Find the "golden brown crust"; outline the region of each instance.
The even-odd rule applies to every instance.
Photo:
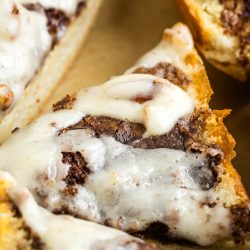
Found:
[[[192,74],[192,81],[191,85],[194,89],[197,94],[197,97],[199,102],[201,106],[205,106],[204,105],[208,107],[209,102],[213,92],[210,85],[203,63],[200,58],[198,54],[194,49],[186,58],[185,60],[188,64],[195,65],[199,68],[198,69],[195,73]]]
[[[6,250],[23,249],[27,250],[30,249],[30,243],[28,239],[27,238],[27,233],[24,229],[24,223],[22,219],[14,216],[13,205],[9,198],[9,197],[6,191],[10,186],[10,184],[2,180],[0,180],[0,234],[0,249]]]
[[[197,47],[204,55],[209,62],[219,69],[237,79],[241,81],[246,81],[248,77],[249,73],[248,67],[242,65],[238,62],[237,57],[237,52],[239,49],[239,43],[238,38],[225,34],[225,31],[220,22],[216,18],[212,17],[201,8],[201,4],[199,4],[194,0],[177,0],[181,10],[193,34]]]
[[[245,190],[242,184],[241,179],[239,175],[233,166],[231,162],[233,158],[234,158],[236,154],[234,150],[235,144],[235,140],[229,132],[224,124],[223,120],[230,112],[230,110],[214,110],[209,113],[206,119],[205,123],[206,125],[204,137],[204,141],[209,144],[214,143],[218,145],[222,150],[224,154],[223,168],[224,172],[222,176],[222,179],[220,183],[217,188],[219,192],[223,191],[231,199],[225,199],[229,206],[241,203],[248,202],[249,199]]]

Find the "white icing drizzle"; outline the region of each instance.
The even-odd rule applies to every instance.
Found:
[[[179,119],[189,115],[194,111],[194,104],[191,98],[180,88],[166,80],[151,75],[137,74],[129,74],[117,77],[116,77],[102,85],[83,90],[79,93],[77,101],[74,107],[75,110],[85,112],[83,113],[94,115],[100,115],[133,122],[144,124],[147,130],[146,135],[160,135],[168,132],[172,129]],[[138,97],[151,97],[151,99],[143,103],[139,103],[134,100]]]
[[[188,56],[194,57],[195,52],[193,40],[190,30],[184,25],[178,22],[172,29],[165,29],[162,41],[154,48],[139,59],[137,63],[131,68],[124,73],[127,74],[131,74],[137,69],[141,67],[152,68],[161,63],[168,63],[176,67],[181,70],[191,79],[195,74],[199,73],[202,62],[196,63],[190,63],[190,60],[187,60]],[[196,106],[199,107],[201,104],[199,100],[199,94],[192,84],[189,84],[186,88],[186,92],[191,96]],[[200,60],[197,57],[196,60]]]
[[[18,2],[24,4],[35,4],[39,3],[40,4],[44,7],[47,8],[51,8],[58,9],[69,15],[73,15],[76,11],[79,3],[82,2],[87,2],[87,0],[15,0]]]
[[[6,172],[0,171],[0,179],[4,180],[12,184],[12,188],[8,192],[11,198],[20,211],[25,222],[32,230],[32,231],[38,235],[41,240],[45,245],[45,250],[96,250],[100,249],[105,250],[137,250],[138,248],[137,243],[143,243],[143,241],[128,235],[126,233],[90,222],[74,218],[70,216],[54,215],[43,208],[38,206],[30,192],[27,189],[17,185],[14,179],[8,174]]]
[[[0,0],[1,9],[0,10],[0,83],[6,85],[14,95],[14,104],[23,92],[24,88],[39,67],[44,57],[51,48],[52,39],[47,30],[47,20],[44,15],[26,10],[23,6],[10,0]],[[16,12],[12,13],[15,6]]]
[[[150,223],[157,221],[167,224],[173,236],[188,239],[202,245],[208,245],[219,239],[230,235],[230,212],[225,208],[214,190],[203,191],[191,175],[192,169],[196,167],[207,168],[207,158],[201,154],[186,153],[182,151],[169,149],[159,149],[143,150],[124,145],[107,136],[102,136],[98,138],[93,137],[90,131],[84,129],[69,131],[58,136],[56,128],[61,120],[63,125],[70,124],[78,115],[72,110],[64,110],[43,117],[29,127],[18,132],[0,148],[0,168],[12,174],[20,184],[26,186],[32,191],[39,203],[51,210],[56,210],[66,206],[71,213],[80,217],[99,223],[109,222],[111,226],[126,230],[133,230],[138,231],[146,229]],[[70,165],[62,163],[62,152],[80,152],[88,163],[87,167],[92,171],[83,185],[76,185],[77,191],[76,196],[65,193],[66,184],[64,180],[68,173]],[[216,202],[216,206],[211,208],[201,204],[207,201]]]

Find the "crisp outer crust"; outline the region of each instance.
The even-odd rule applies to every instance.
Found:
[[[235,141],[231,134],[228,131],[226,127],[223,122],[224,118],[230,114],[230,110],[213,110],[208,116],[205,122],[206,124],[206,131],[204,137],[204,141],[212,143],[216,143],[223,151],[225,155],[225,158],[223,163],[225,172],[222,180],[220,184],[217,191],[221,192],[221,190],[225,190],[228,192],[224,194],[229,197],[232,195],[236,195],[237,199],[229,200],[231,205],[240,203],[249,202],[249,199],[241,181],[241,178],[233,166],[231,162],[233,158],[234,158],[236,154],[234,150],[235,145]]]
[[[43,66],[28,85],[22,96],[16,104],[13,110],[2,119],[0,126],[0,143],[6,140],[14,129],[17,127],[23,127],[29,123],[40,113],[43,104],[60,81],[75,58],[90,29],[99,8],[101,4],[102,0],[91,0],[78,18],[72,22],[68,28],[66,33],[59,43],[48,55]]]
[[[228,201],[228,205],[234,205],[245,202],[249,202],[248,196],[242,184],[241,179],[239,175],[233,166],[231,162],[236,154],[234,150],[235,144],[235,140],[229,132],[223,122],[223,119],[230,114],[230,110],[209,110],[209,104],[210,100],[213,93],[206,72],[204,65],[196,50],[193,48],[184,60],[188,64],[195,65],[197,70],[196,70],[191,73],[192,77],[192,82],[190,87],[193,88],[199,103],[199,106],[205,109],[208,109],[209,111],[206,116],[205,122],[204,135],[203,141],[208,144],[217,144],[223,151],[225,155],[224,164],[225,174],[221,182],[218,186],[218,192],[223,192],[224,195],[231,198]],[[183,24],[179,23],[174,26],[173,29],[175,28],[182,27]],[[164,39],[168,39],[165,34]],[[222,191],[226,189],[226,192]]]
[[[198,49],[203,53],[207,60],[217,68],[224,72],[241,81],[246,81],[248,78],[248,68],[240,65],[237,61],[236,56],[236,52],[239,47],[238,43],[238,39],[225,34],[223,28],[218,24],[214,22],[209,17],[194,0],[177,0],[180,8],[194,36]],[[225,54],[230,55],[224,59]]]
[[[22,228],[24,224],[22,219],[15,217],[14,216],[9,198],[6,191],[11,185],[12,184],[5,182],[7,181],[0,180],[0,235],[0,249],[3,250],[12,250],[17,248],[17,245],[21,246],[24,249],[29,249],[30,245],[29,241],[26,238],[26,233]]]

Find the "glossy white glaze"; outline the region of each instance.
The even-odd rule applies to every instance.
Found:
[[[89,130],[79,130],[69,131],[58,136],[55,127],[61,119],[51,119],[54,114],[50,115],[51,122],[55,122],[53,127],[47,121],[42,125],[46,117],[42,118],[32,126],[19,132],[0,148],[0,165],[2,169],[12,174],[20,184],[28,187],[35,196],[39,203],[52,211],[67,208],[70,213],[89,220],[100,223],[108,222],[111,226],[127,231],[131,230],[140,231],[146,229],[148,225],[156,221],[167,224],[173,236],[189,239],[202,245],[207,245],[230,234],[230,211],[223,206],[223,201],[217,201],[218,196],[214,189],[207,191],[202,190],[191,174],[193,167],[208,168],[208,160],[204,155],[184,152],[179,150],[167,149],[155,149],[147,150],[135,148],[122,144],[107,136],[93,137]],[[80,152],[88,164],[87,167],[93,172],[85,179],[85,183],[74,185],[77,191],[75,195],[65,192],[66,186],[65,180],[71,165],[62,163],[62,152]],[[54,113],[66,118],[65,113],[74,120],[72,110]],[[204,203],[208,202],[216,202],[216,206],[211,208]]]
[[[194,104],[191,98],[180,88],[166,80],[149,75],[143,74],[128,74],[122,76],[116,77],[104,84],[94,87],[88,89],[84,89],[79,93],[77,101],[74,107],[75,110],[83,111],[84,113],[94,115],[100,115],[133,122],[144,124],[147,130],[145,136],[154,135],[160,135],[169,132],[174,126],[178,120],[191,114],[194,109]],[[149,99],[143,103],[136,102],[136,97],[149,97]]]
[[[16,182],[7,172],[0,171],[0,179],[4,180],[12,185],[8,192],[12,200],[19,210],[26,224],[40,239],[44,245],[43,249],[50,250],[101,250],[99,249],[106,250],[137,250],[138,248],[137,242],[143,244],[143,241],[128,235],[120,231],[106,227],[90,222],[74,218],[74,217],[62,215],[55,215],[41,207],[36,203],[31,193],[25,188],[16,184]]]
[[[51,48],[52,39],[47,30],[47,20],[45,16],[36,12],[32,12],[27,10],[21,5],[9,0],[0,0],[1,9],[0,10],[0,83],[6,85],[13,94],[14,96],[13,105],[23,92],[25,87],[40,66],[45,56]],[[1,112],[2,116],[5,113]]]

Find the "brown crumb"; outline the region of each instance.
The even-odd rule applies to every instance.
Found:
[[[18,16],[19,14],[19,10],[16,5],[17,4],[14,4],[12,10],[12,14]]]
[[[74,95],[66,95],[64,98],[57,102],[58,103],[53,104],[53,110],[54,112],[65,109],[72,109],[73,106],[75,101],[76,101],[76,99]]]
[[[91,172],[87,165],[86,161],[85,161],[80,152],[62,152],[63,158],[62,157],[62,162],[71,166],[66,177],[64,179],[67,185],[67,189],[66,191],[74,196],[77,192],[76,185],[79,184],[84,184],[86,178]]]
[[[138,68],[132,73],[149,74],[168,80],[178,86],[183,87],[187,87],[192,80],[189,75],[188,75],[185,73],[179,68],[170,63],[166,63],[160,62],[162,63],[159,63],[155,66],[151,68],[141,67]]]
[[[246,204],[242,204],[233,206],[231,208],[232,219],[233,223],[232,228],[233,226],[233,232],[232,234],[236,243],[239,244],[244,244],[245,236],[250,233],[250,208],[247,202]]]

